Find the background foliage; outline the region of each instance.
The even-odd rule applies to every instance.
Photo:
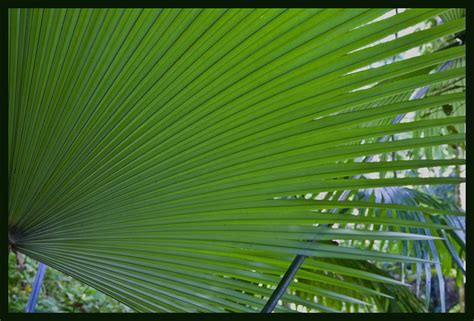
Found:
[[[131,309],[112,298],[77,280],[60,272],[48,267],[43,282],[40,292],[35,312],[73,312],[77,313],[84,312],[132,312]],[[9,259],[9,312],[24,312],[31,289],[38,263],[33,259],[26,257],[21,269],[17,263],[16,256],[10,252]]]

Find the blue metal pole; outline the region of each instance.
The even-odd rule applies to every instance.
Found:
[[[27,313],[33,313],[35,309],[35,307],[37,303],[38,297],[41,287],[46,269],[46,265],[40,262],[37,271],[34,282],[33,281],[32,291],[29,297],[27,305],[25,311]]]

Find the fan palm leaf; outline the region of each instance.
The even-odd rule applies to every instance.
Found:
[[[290,195],[396,186],[463,183],[462,177],[356,178],[361,174],[465,164],[463,159],[438,159],[354,162],[358,157],[465,141],[464,132],[410,138],[394,141],[377,141],[382,136],[464,124],[465,116],[439,117],[395,124],[376,124],[378,120],[464,101],[463,91],[410,100],[406,96],[418,88],[465,77],[463,64],[441,72],[433,72],[441,63],[465,57],[465,46],[457,46],[369,69],[364,67],[465,29],[463,16],[386,42],[376,42],[397,32],[451,11],[447,9],[413,9],[379,20],[389,9],[64,9],[10,9],[9,86],[9,235],[12,248],[95,287],[138,311],[171,312],[251,312],[260,310],[295,254],[311,256],[298,275],[299,279],[318,282],[316,287],[304,282],[293,282],[289,289],[308,295],[285,294],[284,300],[318,311],[338,312],[343,305],[370,306],[386,290],[381,284],[400,286],[399,282],[360,267],[343,267],[337,260],[424,263],[426,259],[398,253],[336,245],[332,240],[433,240],[436,235],[392,231],[342,230],[321,224],[365,223],[425,228],[435,231],[457,229],[443,221],[422,221],[406,218],[360,216],[353,210],[343,214],[331,209],[377,208],[411,210],[409,205],[331,199],[321,200],[286,199]],[[417,210],[429,215],[464,215],[458,211],[426,206]],[[293,311],[281,304],[276,311]],[[320,271],[334,272],[329,277]]]

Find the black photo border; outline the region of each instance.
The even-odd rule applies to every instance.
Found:
[[[473,241],[474,213],[470,213],[470,199],[466,196],[466,229],[467,233],[466,260],[465,313],[374,313],[370,314],[354,313],[329,314],[313,313],[298,313],[290,314],[282,313],[264,314],[258,313],[245,315],[238,313],[233,314],[209,313],[204,314],[182,313],[83,313],[79,314],[47,313],[8,313],[8,156],[8,26],[8,9],[13,8],[283,8],[429,8],[467,8],[466,32],[467,70],[467,100],[466,104],[467,128],[466,137],[467,141],[466,188],[466,195],[474,195],[474,191],[470,179],[472,156],[471,142],[474,136],[471,134],[470,121],[474,116],[474,103],[472,85],[472,52],[470,45],[472,41],[473,11],[468,5],[472,0],[393,1],[385,2],[369,0],[340,0],[326,1],[280,0],[239,1],[231,0],[225,1],[207,0],[203,1],[177,0],[149,1],[141,0],[0,0],[0,68],[1,82],[0,107],[1,153],[0,162],[2,181],[0,220],[0,232],[3,238],[0,255],[0,321],[17,320],[39,321],[44,320],[94,320],[98,319],[111,320],[135,320],[139,319],[152,320],[193,320],[212,319],[221,321],[248,318],[263,320],[317,320],[323,318],[327,321],[343,321],[361,320],[368,321],[384,319],[401,320],[417,320],[428,319],[432,321],[443,320],[459,320],[474,321],[474,290],[470,275],[474,270],[472,257],[474,246]]]

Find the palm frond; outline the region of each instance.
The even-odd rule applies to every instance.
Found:
[[[465,46],[458,46],[368,69],[372,64],[466,29],[463,16],[386,42],[376,42],[425,20],[451,12],[447,9],[412,9],[382,20],[383,9],[10,9],[9,83],[9,235],[13,248],[102,291],[140,312],[258,312],[296,254],[311,256],[297,276],[304,281],[292,283],[284,300],[318,311],[350,310],[374,304],[374,297],[387,297],[386,288],[372,284],[400,284],[364,267],[340,267],[337,260],[424,263],[428,257],[334,244],[333,240],[431,241],[438,238],[437,230],[456,231],[458,226],[442,218],[438,221],[359,215],[357,208],[412,211],[413,204],[384,203],[372,201],[287,199],[292,195],[397,186],[457,184],[465,181],[461,176],[350,178],[356,175],[465,164],[463,159],[422,159],[354,163],[358,157],[464,142],[464,114],[434,117],[395,124],[368,123],[451,104],[464,104],[464,92],[448,92],[410,101],[406,94],[426,85],[444,83],[465,77],[464,65],[455,64],[448,70],[432,73],[441,63],[465,57]],[[402,226],[420,229],[396,231],[344,230],[322,226],[348,223]],[[436,216],[463,215],[460,211],[427,206],[417,211]],[[403,133],[409,137],[393,141],[377,141],[381,137]],[[459,131],[440,135],[438,129],[458,125]],[[414,131],[433,129],[428,136],[414,137]],[[280,304],[278,312],[295,310]],[[343,214],[331,209],[353,209]],[[330,268],[337,276],[324,275]]]

